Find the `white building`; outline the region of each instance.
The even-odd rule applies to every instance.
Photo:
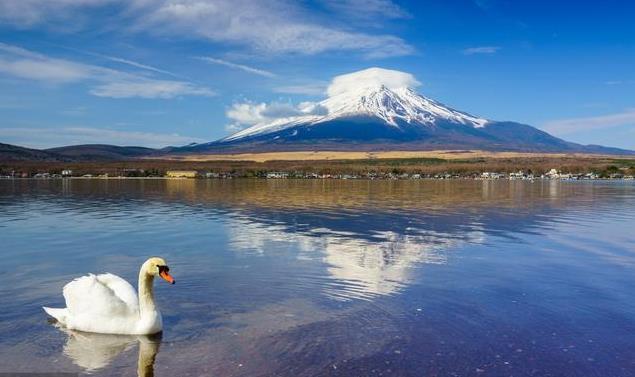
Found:
[[[556,169],[552,169],[544,175],[547,176],[545,177],[552,179],[556,179],[560,177],[560,172]]]
[[[266,178],[271,179],[283,179],[288,178],[289,173],[285,172],[269,172],[271,173],[267,173]]]

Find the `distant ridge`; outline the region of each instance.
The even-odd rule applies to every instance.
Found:
[[[152,156],[158,154],[159,150],[150,148],[131,146],[133,147],[96,144],[92,144],[68,146],[41,150],[0,143],[0,161],[31,161],[54,162],[94,161],[132,160],[138,158]]]
[[[9,144],[0,143],[0,161],[65,161],[69,159],[65,157],[51,152],[17,146]]]
[[[148,156],[158,153],[156,149],[134,146],[118,146],[102,144],[84,144],[46,149],[45,152],[47,152],[62,156],[75,160],[115,160],[132,159],[140,157]]]

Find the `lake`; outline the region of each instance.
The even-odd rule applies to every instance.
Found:
[[[65,180],[0,180],[0,254],[3,268],[0,289],[0,372],[60,372],[112,376],[274,376],[635,376],[635,182],[488,181],[234,180]],[[149,255],[166,257],[177,284],[155,281],[155,294],[164,318],[164,333],[156,338],[69,333],[51,323],[40,306],[63,307],[62,286],[74,278],[87,273],[114,272],[136,285],[139,266]]]

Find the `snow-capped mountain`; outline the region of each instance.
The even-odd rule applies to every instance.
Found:
[[[365,117],[374,118],[401,130],[400,124],[416,125],[429,128],[439,121],[456,123],[472,127],[484,127],[488,120],[458,111],[418,94],[411,88],[403,87],[392,90],[384,85],[378,85],[341,92],[318,103],[308,106],[303,109],[307,114],[284,118],[266,123],[258,124],[236,133],[223,140],[232,141],[276,132],[302,125],[315,127],[327,122],[339,119]]]
[[[182,152],[282,151],[287,150],[390,150],[470,149],[551,152],[592,152],[611,153],[610,148],[580,145],[564,141],[536,128],[521,123],[493,121],[456,110],[417,93],[413,88],[419,85],[418,81],[408,73],[378,68],[372,68],[335,77],[327,90],[327,98],[318,102],[304,103],[283,114],[277,112],[275,117],[266,114],[266,104],[258,104],[256,109],[247,107],[246,114],[233,114],[238,119],[256,119],[250,126],[227,137],[210,143],[180,148]]]

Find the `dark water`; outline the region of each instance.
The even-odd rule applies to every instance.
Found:
[[[312,181],[83,180],[29,181],[0,181],[0,255],[2,266],[0,292],[0,372],[70,372],[103,376],[150,376],[207,376],[635,376],[635,183],[431,181]],[[161,339],[68,334],[49,323],[40,306],[63,307],[62,286],[73,278],[89,272],[113,272],[135,283],[139,265],[152,254],[166,257],[178,284],[154,283],[165,329]]]

